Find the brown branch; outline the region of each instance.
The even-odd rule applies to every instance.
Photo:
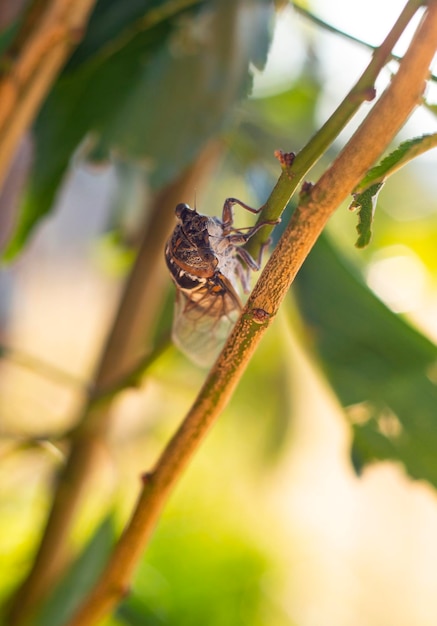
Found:
[[[274,317],[298,270],[332,214],[358,183],[366,172],[383,152],[420,100],[429,71],[429,65],[436,50],[437,34],[437,1],[432,0],[393,81],[332,165],[313,188],[303,194],[300,204],[258,282],[236,326],[192,407],[181,426],[166,448],[153,471],[144,476],[144,486],[134,513],[97,585],[67,626],[90,626],[96,624],[125,594],[135,567],[152,532],[156,521],[172,489],[205,435],[227,403],[255,348]],[[285,187],[291,183],[283,173],[278,184]]]
[[[10,62],[8,71],[1,77],[0,85],[0,185],[6,176],[10,162],[24,133],[32,123],[46,95],[60,70],[74,48],[79,43],[87,23],[90,12],[96,0],[52,0],[36,3],[38,11],[31,10],[12,48],[13,57]]]

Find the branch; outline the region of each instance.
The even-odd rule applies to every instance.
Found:
[[[91,11],[96,0],[50,0],[37,2],[34,9],[29,12],[28,18],[24,23],[13,48],[13,61],[9,65],[9,71],[0,79],[0,185],[7,174],[10,162],[24,133],[33,121],[54,80],[73,49],[80,41]]]
[[[333,212],[359,182],[365,173],[383,152],[420,100],[429,71],[429,65],[436,50],[437,34],[437,0],[432,0],[425,15],[393,81],[332,165],[322,176],[314,187],[303,194],[299,206],[265,268],[223,350],[186,418],[164,451],[153,471],[144,476],[144,485],[135,510],[100,580],[67,626],[91,626],[104,616],[126,592],[135,567],[152,532],[156,521],[173,487],[205,436],[230,398],[234,389],[258,343],[272,321],[296,274]],[[281,176],[276,188],[286,199],[293,183],[285,176]]]

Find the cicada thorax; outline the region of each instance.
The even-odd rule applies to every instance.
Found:
[[[166,259],[173,277],[178,285],[179,274],[182,277],[186,271],[195,277],[201,278],[205,278],[213,276],[219,261],[210,246],[208,227],[208,217],[201,215],[187,207],[187,211],[180,212],[181,223],[176,226],[166,248]]]

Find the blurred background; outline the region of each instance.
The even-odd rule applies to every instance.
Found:
[[[143,254],[144,288],[136,282],[132,326],[120,355],[120,368],[159,344],[170,330],[174,291],[163,262],[163,245],[174,224],[174,205],[184,201],[210,215],[220,215],[225,197],[232,196],[258,207],[266,200],[280,172],[274,150],[299,151],[342,100],[370,60],[371,49],[325,28],[287,2],[162,2],[98,0],[84,38],[53,87],[16,157],[17,182],[5,202],[11,211],[2,231],[6,260],[0,272],[1,389],[0,478],[0,594],[4,603],[29,570],[50,508],[56,474],[66,461],[69,435],[80,414],[139,249]],[[364,250],[355,249],[357,215],[340,207],[250,364],[232,400],[173,494],[135,577],[131,593],[105,625],[205,625],[334,626],[431,625],[436,624],[437,424],[436,356],[437,320],[437,202],[436,153],[430,151],[390,178],[379,197],[371,244]],[[87,481],[86,496],[71,533],[72,564],[38,616],[37,624],[59,625],[93,580],[133,508],[143,472],[150,468],[195,398],[206,375],[169,344],[157,353],[140,386],[120,392],[111,404],[107,430],[98,447],[96,468]],[[405,3],[313,0],[304,7],[321,20],[371,45],[378,45],[394,23]],[[412,115],[396,142],[437,130],[437,87],[430,80],[424,105]],[[307,178],[316,181],[372,105],[367,103]],[[380,94],[398,65],[392,61],[376,83]],[[253,220],[236,209],[238,226],[248,226]],[[394,52],[401,56],[408,44],[408,33]]]

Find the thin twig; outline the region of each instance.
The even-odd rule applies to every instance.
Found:
[[[437,2],[432,0],[425,15],[393,81],[332,165],[312,189],[303,194],[300,204],[254,289],[242,314],[215,365],[208,376],[196,400],[181,426],[169,443],[152,472],[144,476],[144,486],[134,513],[98,583],[67,626],[90,626],[96,624],[125,594],[135,567],[151,534],[157,519],[172,489],[208,431],[230,398],[235,387],[259,341],[273,319],[296,274],[333,212],[359,182],[365,172],[383,152],[420,100],[431,61],[436,49],[437,33]],[[283,196],[287,196],[291,184],[287,174],[282,174],[278,183],[283,189]]]
[[[276,220],[300,184],[303,178],[325,152],[365,101],[372,100],[376,94],[374,84],[381,70],[390,59],[392,49],[406,27],[421,5],[421,0],[410,0],[406,5],[392,28],[382,43],[375,51],[367,67],[344,99],[318,132],[296,156],[289,167],[283,166],[284,173],[291,181],[290,185],[284,186],[280,180],[271,194],[258,218],[257,223]],[[249,252],[254,256],[262,243],[262,238],[269,234],[268,226],[250,239],[246,247]]]
[[[40,358],[21,351],[4,345],[0,345],[0,358],[6,361],[28,370],[37,375],[51,380],[56,383],[73,387],[76,390],[86,392],[88,387],[87,382],[71,373],[56,366]]]
[[[369,50],[374,51],[378,49],[378,46],[374,45],[338,28],[313,14],[313,13],[301,5],[297,2],[292,1],[291,4],[296,12],[326,31],[330,32],[359,45]],[[401,56],[391,53],[390,58],[398,63],[402,60]],[[437,76],[431,73],[429,79],[437,83]]]
[[[378,46],[373,45],[340,29],[318,17],[310,11],[302,6],[297,2],[291,2],[294,10],[301,15],[324,30],[340,36],[361,46],[373,51],[377,49]],[[390,58],[394,60],[400,61],[402,58],[391,53]]]

